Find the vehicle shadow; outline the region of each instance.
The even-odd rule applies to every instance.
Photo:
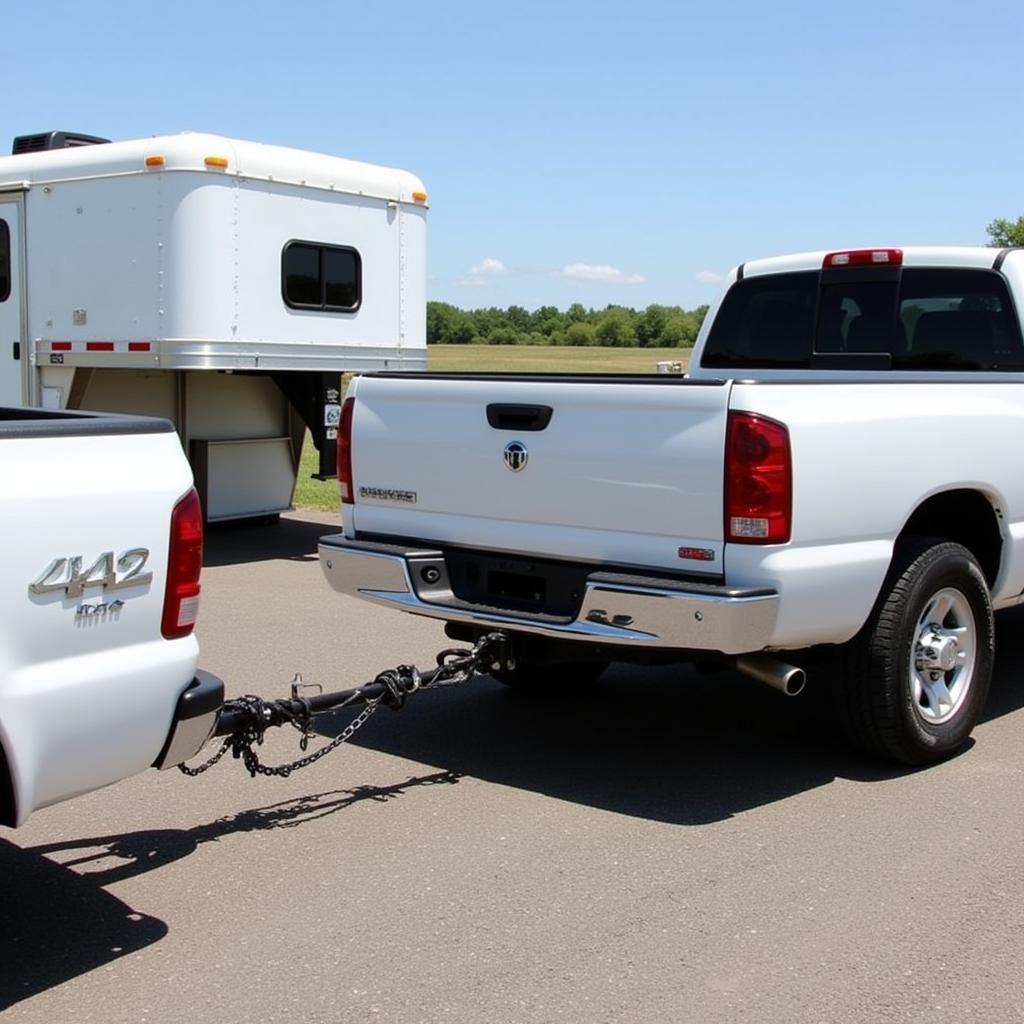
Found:
[[[361,801],[389,802],[421,786],[457,784],[457,774],[439,771],[387,786],[363,786],[308,795],[231,815],[188,829],[161,829],[71,839],[24,848],[0,839],[0,965],[0,1010],[156,942],[166,935],[169,927],[159,919],[136,912],[103,887],[164,867],[191,854],[201,845],[237,833],[292,828],[339,812]]]
[[[981,721],[987,722],[1019,710],[1024,706],[1024,651],[1017,647],[1016,639],[1024,630],[1024,606],[1000,612],[995,616],[996,630],[996,655],[991,690]]]
[[[838,778],[880,783],[918,770],[869,758],[851,747],[839,729],[828,692],[828,669],[820,669],[802,696],[791,699],[730,671],[704,676],[687,667],[655,668],[615,665],[592,687],[576,694],[523,695],[485,677],[463,688],[439,691],[415,698],[397,721],[379,714],[352,738],[353,743],[455,772],[619,813],[681,825],[703,825],[822,786]],[[1001,647],[984,722],[1024,708],[1024,657],[1008,640],[1024,623],[1024,608],[1000,616]],[[319,732],[335,736],[345,720],[324,719]]]
[[[66,981],[157,942],[167,934],[167,925],[161,920],[137,912],[96,884],[94,880],[43,856],[38,850],[21,848],[5,840],[0,840],[0,919],[4,920],[0,938],[0,1011]]]
[[[205,529],[204,550],[204,567],[222,566],[276,560],[312,561],[316,559],[318,540],[322,536],[341,530],[340,517],[322,513],[302,513],[303,518],[285,516],[272,525],[264,525],[255,520],[208,524]]]
[[[906,770],[871,763],[846,750],[822,702],[810,696],[791,699],[729,672],[702,676],[688,668],[656,668],[616,665],[583,692],[536,695],[511,690],[485,677],[459,689],[437,691],[412,699],[398,722],[378,714],[351,739],[355,744],[482,779],[621,814],[683,825],[708,824],[831,782],[838,775],[881,780],[903,774]],[[338,730],[325,720],[319,731],[331,736]]]

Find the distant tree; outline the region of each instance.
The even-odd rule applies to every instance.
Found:
[[[582,321],[571,322],[564,332],[565,344],[571,346],[587,346],[596,344],[596,330],[593,325]]]
[[[531,314],[531,330],[549,336],[559,330],[564,329],[565,323],[565,316],[556,306],[541,306]]]
[[[520,342],[520,335],[513,327],[499,327],[492,331],[488,338],[488,342],[493,345],[514,345]]]
[[[599,345],[607,346],[624,347],[634,344],[636,337],[632,316],[629,311],[621,307],[609,306],[601,316],[596,327],[596,338]]]
[[[486,339],[494,329],[503,326],[507,326],[507,321],[502,310],[495,307],[490,307],[485,309],[477,309],[472,312],[477,334]]]
[[[685,313],[678,313],[672,315],[667,321],[660,338],[660,344],[665,347],[686,347],[691,344],[697,334],[691,316]]]
[[[662,344],[667,347],[692,347],[695,341],[707,310],[706,306],[693,311],[681,311],[671,316],[662,334]]]
[[[464,311],[447,303],[437,302],[429,302],[427,306],[426,327],[427,344],[465,344],[471,342],[478,332],[473,314]]]
[[[572,323],[581,322],[587,319],[587,311],[581,303],[577,302],[570,305],[565,315],[567,320]]]
[[[661,337],[668,320],[668,310],[663,306],[652,304],[637,318],[635,329],[637,341],[640,346],[656,346],[661,343]]]
[[[477,333],[474,319],[471,314],[462,310],[457,310],[458,315],[450,325],[450,342],[454,344],[467,344],[472,342]]]
[[[426,314],[426,339],[428,344],[443,343],[450,337],[452,325],[460,311],[455,307],[447,303],[439,302],[428,302]]]
[[[531,314],[523,306],[511,305],[505,312],[505,317],[509,324],[517,330],[524,333],[531,329]]]
[[[990,238],[990,244],[995,247],[1024,246],[1024,216],[1020,216],[1015,222],[1002,218],[997,218],[990,223],[986,230]]]

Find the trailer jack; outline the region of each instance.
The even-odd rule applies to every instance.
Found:
[[[267,701],[251,694],[226,701],[220,709],[210,738],[224,737],[222,745],[212,757],[197,766],[178,765],[180,772],[192,777],[202,774],[218,762],[230,751],[235,759],[241,759],[251,777],[258,775],[286,777],[296,770],[313,763],[342,745],[382,706],[398,711],[403,708],[409,696],[420,691],[460,685],[481,674],[503,667],[513,667],[509,637],[499,631],[482,636],[471,649],[452,648],[441,651],[436,658],[436,667],[423,673],[409,664],[382,671],[371,681],[355,688],[328,693],[311,692],[320,688],[304,683],[298,675],[291,684],[291,697]],[[261,746],[266,730],[289,724],[300,732],[299,744],[304,756],[286,764],[267,766],[260,761],[255,748]],[[362,709],[332,741],[306,755],[317,717],[361,704]]]

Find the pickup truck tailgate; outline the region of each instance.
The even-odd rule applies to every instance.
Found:
[[[416,538],[420,541],[584,561],[721,575],[723,464],[729,385],[714,381],[693,382],[677,377],[543,377],[371,375],[355,381],[352,440],[355,504],[347,511],[347,534]]]
[[[177,436],[165,421],[75,413],[0,409],[0,459],[6,479],[0,498],[6,540],[0,598],[3,626],[0,648],[0,737],[14,770],[19,821],[34,809],[121,779],[152,764],[166,739],[179,696],[195,676],[198,648],[194,634],[169,641],[161,636],[173,507],[191,485],[191,475]]]

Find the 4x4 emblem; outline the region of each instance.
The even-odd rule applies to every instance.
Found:
[[[510,470],[517,473],[526,467],[529,456],[526,446],[518,440],[510,441],[505,447],[504,452],[504,459],[505,463]]]
[[[83,572],[83,557],[79,555],[55,558],[39,577],[29,585],[29,591],[37,596],[62,591],[69,598],[81,598],[88,587],[98,587],[108,590],[115,590],[152,583],[152,572],[143,572],[150,553],[148,549],[134,548],[123,551],[116,559],[113,551],[104,552]]]

